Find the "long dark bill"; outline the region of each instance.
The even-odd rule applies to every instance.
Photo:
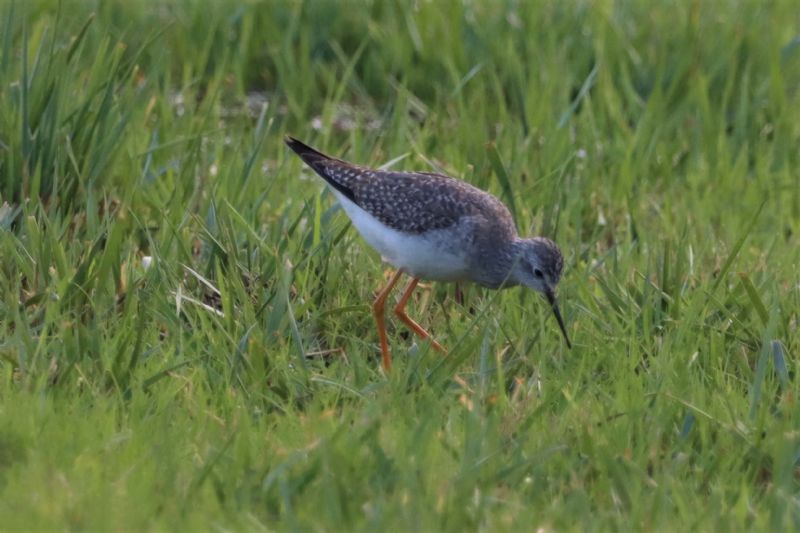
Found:
[[[554,292],[550,290],[545,291],[545,295],[547,299],[550,304],[556,319],[569,349],[573,348],[572,347],[563,320]]]

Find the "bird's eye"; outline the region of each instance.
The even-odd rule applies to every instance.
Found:
[[[541,279],[544,277],[543,273],[539,268],[535,268],[533,271],[534,276],[537,278]]]

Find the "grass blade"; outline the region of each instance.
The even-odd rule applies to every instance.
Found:
[[[749,277],[746,273],[739,273],[740,280],[745,289],[756,312],[761,320],[763,326],[767,327],[769,319],[769,314],[759,294]]]
[[[493,141],[487,144],[487,150],[491,166],[502,188],[504,200],[506,201],[512,216],[516,219],[517,212],[514,198],[513,189],[506,167],[503,163],[495,142]]]

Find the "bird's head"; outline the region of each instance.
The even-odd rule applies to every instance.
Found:
[[[509,279],[517,284],[526,286],[544,295],[551,307],[567,344],[571,349],[571,344],[559,309],[556,297],[556,288],[563,270],[563,257],[559,248],[553,241],[540,237],[528,239],[520,239],[517,244],[519,252]]]

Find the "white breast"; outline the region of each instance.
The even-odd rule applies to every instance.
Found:
[[[453,281],[466,279],[467,269],[467,251],[452,242],[452,232],[448,230],[436,230],[420,234],[409,234],[390,228],[336,190],[331,188],[345,211],[360,234],[370,246],[377,250],[385,261],[415,277],[431,280]]]

